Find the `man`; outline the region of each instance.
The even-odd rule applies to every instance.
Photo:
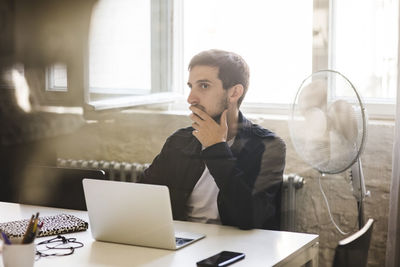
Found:
[[[236,226],[242,229],[260,228],[269,229],[279,229],[280,217],[280,194],[285,161],[285,143],[273,133],[247,120],[238,109],[247,91],[249,82],[249,70],[245,61],[235,53],[218,50],[208,50],[195,55],[189,65],[189,78],[188,85],[191,91],[187,101],[190,105],[192,126],[177,131],[168,138],[160,153],[141,177],[140,182],[165,185],[169,188],[174,219]]]

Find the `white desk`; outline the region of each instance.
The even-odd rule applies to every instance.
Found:
[[[35,267],[56,266],[130,266],[170,266],[179,267],[196,266],[196,262],[224,250],[236,251],[245,253],[245,259],[234,264],[235,267],[246,266],[300,266],[304,264],[308,266],[318,266],[318,235],[264,230],[240,230],[236,228],[225,226],[175,221],[176,230],[183,231],[201,232],[207,234],[205,238],[179,250],[173,251],[101,242],[96,241],[92,238],[90,230],[66,235],[71,236],[84,243],[84,247],[76,250],[72,256],[42,258],[35,262]],[[29,217],[39,210],[41,216],[55,215],[61,213],[72,214],[89,222],[87,213],[83,211],[67,210],[0,202],[0,222],[31,218]],[[51,237],[44,237],[35,239],[39,242]],[[0,259],[0,267],[3,263]]]

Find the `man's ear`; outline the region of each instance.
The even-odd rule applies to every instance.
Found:
[[[243,95],[244,89],[242,85],[240,84],[238,84],[231,87],[229,94],[230,103],[231,102],[237,102],[242,95]]]

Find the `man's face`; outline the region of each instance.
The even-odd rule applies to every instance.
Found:
[[[203,66],[199,65],[194,67],[190,70],[189,77],[188,85],[191,90],[189,96],[187,100],[189,104],[197,107],[204,111],[216,121],[219,122],[221,114],[224,110],[228,108],[228,91],[223,88],[222,81],[218,77],[218,67]]]

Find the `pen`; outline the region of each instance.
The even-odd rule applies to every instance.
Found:
[[[35,217],[36,216],[32,215],[27,228],[25,233],[23,237],[22,243],[24,244],[28,243],[29,240],[33,229],[34,219]]]
[[[39,213],[38,211],[36,214],[36,216],[34,222],[34,224],[32,232],[35,233],[37,228]]]
[[[25,234],[23,236],[22,242],[23,244],[26,243],[26,242],[31,231],[32,231],[34,219],[34,215],[32,215],[29,221],[29,223],[26,230]]]
[[[1,231],[2,239],[4,240],[5,244],[10,245],[11,245],[11,242],[7,236],[4,232],[0,230]]]
[[[28,237],[25,242],[28,243],[32,243],[36,237],[38,228],[39,212],[37,212],[33,223],[33,226],[30,233],[29,233]]]
[[[36,234],[38,234],[42,228],[44,224],[43,220],[38,226],[38,230],[37,230]]]
[[[36,238],[40,231],[43,226],[44,223],[42,222],[44,221],[40,222],[37,226],[37,228],[34,234],[34,236],[32,240],[32,241]]]

